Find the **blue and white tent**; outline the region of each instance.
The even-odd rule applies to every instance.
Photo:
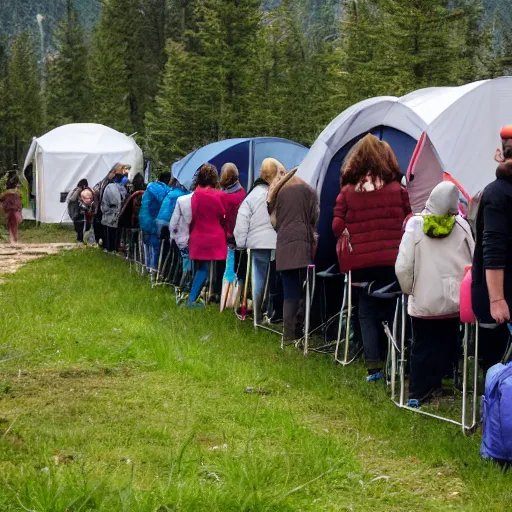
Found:
[[[172,165],[172,172],[182,185],[189,189],[200,166],[205,163],[210,163],[216,166],[219,171],[224,163],[233,162],[239,169],[241,183],[247,190],[257,178],[263,160],[268,157],[276,158],[289,170],[299,165],[308,152],[308,148],[287,139],[268,137],[259,137],[255,138],[243,138],[229,139],[212,143],[196,150]]]
[[[423,132],[428,135],[442,168],[460,183],[469,194],[473,195],[493,180],[496,166],[494,159],[496,148],[501,146],[500,131],[501,127],[512,123],[512,76],[471,83],[458,87],[436,87],[419,90],[402,97],[380,97],[368,99],[349,107],[329,124],[314,143],[298,170],[298,175],[315,188],[320,196],[321,214],[318,229],[320,240],[317,252],[317,268],[324,269],[337,262],[335,249],[336,241],[331,228],[334,204],[340,189],[340,169],[345,158],[355,143],[369,132],[390,144],[397,156],[402,172],[406,173],[414,149]]]

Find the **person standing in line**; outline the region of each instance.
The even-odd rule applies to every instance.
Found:
[[[204,307],[204,303],[197,301],[203,287],[207,280],[210,266],[213,261],[225,261],[227,256],[227,245],[225,224],[226,220],[226,211],[223,193],[219,189],[219,180],[217,169],[213,165],[206,163],[201,166],[196,177],[196,187],[191,200],[192,216],[190,226],[189,245],[190,259],[194,261],[195,273],[187,308]]]
[[[70,192],[67,198],[67,206],[68,214],[73,223],[76,234],[76,239],[77,243],[84,243],[85,220],[84,213],[80,208],[80,195],[88,187],[88,183],[87,179],[81,179],[78,183],[74,190]]]
[[[504,357],[509,337],[509,333],[506,325],[510,320],[510,309],[512,305],[512,125],[503,127],[500,133],[502,141],[502,149],[497,151],[496,159],[499,163],[496,172],[496,179],[484,189],[479,205],[476,226],[476,243],[472,271],[472,299],[473,309],[480,326],[480,354],[484,372]]]
[[[107,185],[104,190],[101,207],[102,215],[102,224],[104,228],[104,233],[105,237],[104,244],[104,252],[118,253],[119,248],[120,239],[119,232],[119,219],[122,207],[127,194],[126,187],[121,183],[125,175],[121,172],[115,174],[113,182]]]
[[[172,177],[170,171],[165,171],[160,174],[157,182],[153,182],[149,184],[142,198],[141,207],[139,213],[139,224],[144,236],[144,243],[149,249],[149,267],[154,271],[156,271],[159,255],[160,243],[156,219],[159,213],[165,197],[170,191],[169,183]]]
[[[421,215],[415,215],[409,219],[400,246],[395,268],[402,292],[409,296],[408,312],[412,319],[413,339],[410,357],[409,406],[418,407],[428,401],[441,386],[444,376],[453,376],[458,360],[460,351],[460,287],[466,267],[472,263],[474,243],[469,224],[458,214],[459,200],[459,189],[452,183],[444,180],[434,188]]]
[[[307,269],[308,265],[313,264],[315,247],[317,242],[315,230],[319,217],[319,201],[316,191],[306,183],[295,175],[296,168],[281,179],[285,181],[273,189],[273,194],[269,194],[268,200],[270,217],[275,213],[275,228],[277,232],[276,249],[276,270],[281,273],[283,285],[284,298],[283,311],[283,321],[284,327],[283,340],[285,344],[295,342],[303,337],[304,311],[303,285],[306,278]]]
[[[395,273],[395,265],[402,236],[404,220],[411,212],[407,191],[400,183],[401,175],[398,162],[390,146],[369,133],[355,145],[347,156],[341,171],[341,190],[336,201],[332,226],[334,234],[339,239],[339,247],[346,247],[338,255],[340,269],[352,272],[352,283],[359,287],[359,320],[367,366],[368,382],[383,379],[382,371],[386,357],[387,340],[381,323],[385,321],[392,325],[396,303],[392,291],[400,292]]]
[[[252,285],[253,306],[255,322],[259,325],[263,320],[263,309],[262,305],[265,282],[271,262],[272,254],[276,248],[277,235],[270,221],[270,217],[267,208],[267,198],[269,187],[277,175],[280,162],[272,158],[267,158],[263,160],[259,176],[252,188],[242,203],[239,209],[234,230],[234,236],[238,249],[251,249]]]

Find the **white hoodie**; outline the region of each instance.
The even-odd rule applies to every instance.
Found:
[[[236,242],[238,248],[259,249],[275,249],[276,245],[277,235],[271,223],[269,214],[267,208],[267,203],[268,185],[261,183],[254,188],[246,197],[242,203],[238,212],[234,234]]]
[[[192,220],[192,205],[191,205],[193,193],[182,196],[177,199],[176,205],[170,221],[169,227],[171,239],[174,239],[179,249],[184,249],[188,247],[190,232],[190,224]]]
[[[428,318],[453,317],[458,315],[460,307],[460,285],[463,278],[465,267],[472,264],[474,243],[469,224],[459,215],[455,215],[455,223],[448,236],[438,237],[427,235],[424,231],[424,216],[429,215],[443,216],[456,214],[458,207],[459,192],[456,186],[449,182],[442,182],[433,189],[424,212],[409,219],[400,246],[395,269],[402,291],[409,296],[408,312],[411,317]]]

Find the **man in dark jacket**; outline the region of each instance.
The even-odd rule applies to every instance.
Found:
[[[501,131],[503,154],[496,159],[500,162],[496,172],[496,180],[486,187],[482,196],[477,218],[476,239],[472,276],[472,294],[473,308],[481,327],[481,355],[485,369],[500,361],[504,354],[508,338],[506,323],[510,320],[510,309],[512,305],[512,126],[506,126]]]

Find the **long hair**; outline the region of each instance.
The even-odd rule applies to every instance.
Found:
[[[354,146],[347,156],[341,170],[341,186],[350,185],[356,185],[365,179],[369,177],[373,183],[380,180],[385,184],[400,180],[401,176],[399,165],[396,156],[390,146],[385,142],[381,141],[372,134],[368,134],[358,142]]]
[[[217,169],[214,165],[208,163],[204,163],[199,169],[197,173],[195,181],[197,186],[204,187],[210,187],[218,189],[219,187],[219,178],[218,174]]]

